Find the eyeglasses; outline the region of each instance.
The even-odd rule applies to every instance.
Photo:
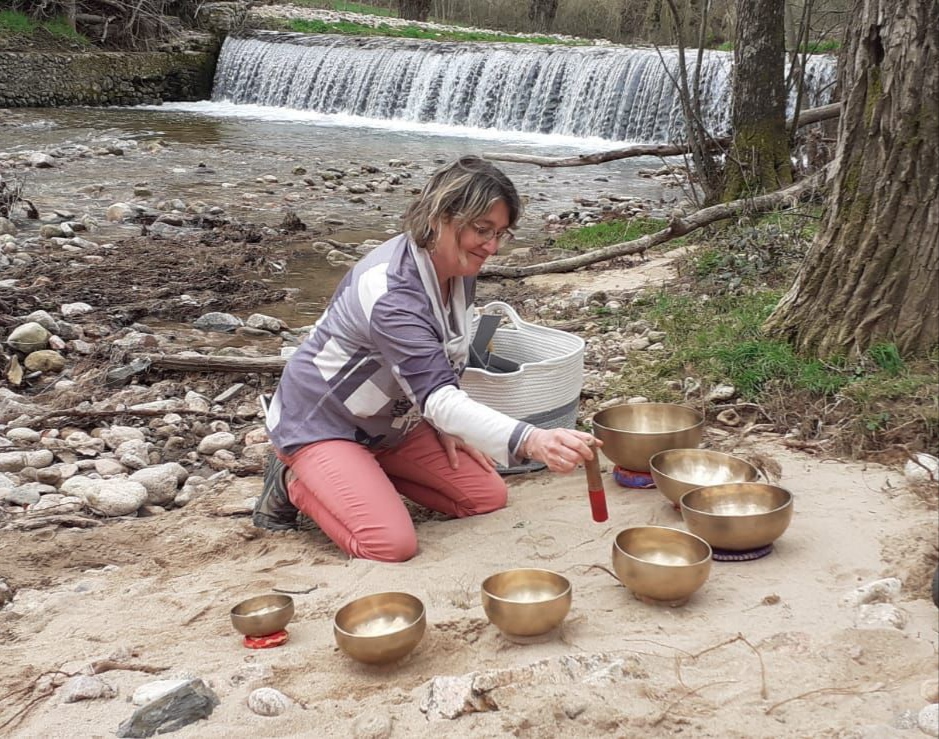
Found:
[[[483,243],[489,242],[495,237],[498,241],[499,245],[503,246],[510,242],[515,238],[515,234],[508,230],[498,231],[491,227],[474,222],[470,224],[476,234]]]

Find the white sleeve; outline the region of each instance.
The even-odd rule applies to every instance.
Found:
[[[458,437],[465,443],[483,452],[503,466],[509,465],[511,459],[520,459],[524,442],[535,426],[515,419],[471,399],[466,392],[453,385],[444,385],[433,391],[427,398],[423,416],[438,430]]]

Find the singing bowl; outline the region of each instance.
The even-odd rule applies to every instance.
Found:
[[[708,543],[700,537],[678,529],[655,526],[641,526],[622,530],[616,537],[613,545],[612,560],[614,570],[621,583],[635,594],[646,599],[676,605],[684,602],[705,583],[710,573],[712,550]]]
[[[755,466],[744,460],[734,456],[716,451],[700,449],[673,449],[656,453],[650,460],[650,470],[657,489],[677,507],[683,494],[700,487],[736,482],[751,482],[758,479],[759,471]]]
[[[650,457],[664,450],[697,447],[701,441],[705,419],[701,413],[687,406],[665,403],[639,403],[617,405],[599,412],[593,416],[593,434],[603,441],[602,453],[615,464],[627,470],[650,472]]]
[[[724,484],[702,487],[685,493],[680,500],[680,507],[683,519],[689,530],[717,548],[732,550],[748,550],[766,546],[783,534],[790,524],[793,512],[793,495],[785,489],[767,483],[745,482]]]
[[[489,620],[503,633],[512,636],[535,636],[545,634],[561,624],[570,610],[572,599],[572,587],[570,582],[560,574],[547,570],[531,568],[524,568],[505,571],[486,577],[481,586],[482,606]]]
[[[334,619],[334,634],[337,644],[344,653],[357,661],[368,664],[385,664],[397,661],[412,652],[421,640],[426,628],[426,615],[423,603],[417,598],[409,594],[400,592],[385,592],[362,597],[343,605],[336,613]]]
[[[259,637],[273,634],[284,629],[294,616],[295,610],[293,599],[289,595],[277,594],[268,594],[251,598],[241,602],[231,609],[230,615],[233,626],[239,633],[251,637]]]

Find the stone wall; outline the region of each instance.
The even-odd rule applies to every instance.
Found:
[[[57,52],[0,52],[0,107],[40,107],[74,105],[126,105],[149,104],[165,101],[185,101],[209,99],[217,56],[216,50],[198,51],[61,53]]]

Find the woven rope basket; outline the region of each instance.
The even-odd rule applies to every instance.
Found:
[[[489,348],[495,354],[520,364],[519,371],[504,373],[492,372],[476,368],[467,368],[462,375],[461,386],[471,398],[505,414],[543,428],[573,427],[576,421],[579,398],[583,383],[583,359],[585,343],[580,337],[560,330],[541,326],[523,321],[512,307],[504,302],[495,301],[482,308],[482,313],[501,313],[508,318],[510,324],[501,326],[496,330]],[[478,318],[473,325],[474,334],[478,323]]]

